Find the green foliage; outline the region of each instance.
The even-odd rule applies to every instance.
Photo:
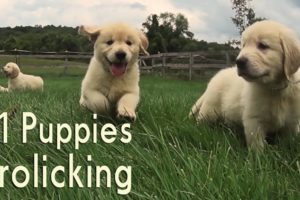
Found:
[[[257,21],[260,21],[265,19],[266,18],[262,18],[256,17],[256,15],[253,9],[250,4],[252,0],[231,0],[232,4],[232,8],[235,12],[235,16],[231,18],[233,22],[239,31],[240,34],[249,26]]]
[[[230,45],[213,43],[209,43],[204,41],[199,41],[193,38],[194,34],[189,30],[189,26],[188,19],[184,15],[180,14],[175,14],[167,12],[158,15],[156,14],[151,14],[143,24],[143,28],[149,40],[149,52],[153,54],[159,53],[172,52],[183,52],[192,51],[223,50],[227,50],[231,49]]]
[[[79,35],[78,36],[77,28],[68,27],[64,26],[57,26],[50,25],[48,26],[33,26],[35,27],[27,26],[18,26],[14,28],[7,27],[3,28],[0,28],[0,49],[8,50],[18,49],[22,49],[31,51],[36,52],[48,52],[52,51],[61,52],[66,50],[71,51],[92,51],[92,46],[86,39]]]
[[[9,36],[3,43],[3,48],[9,50],[7,49],[11,50],[15,48],[16,48],[17,44],[17,39],[15,37],[11,36]]]
[[[0,50],[4,49],[4,50],[9,51],[15,49],[20,49],[35,52],[64,52],[65,50],[83,52],[92,52],[93,46],[86,38],[79,35],[76,28],[61,26],[56,27],[52,25],[44,26],[37,25],[33,27],[29,26],[19,26],[12,28],[8,27],[0,28]],[[230,45],[225,44],[211,43],[201,40],[200,41],[194,38],[194,34],[189,29],[189,24],[188,19],[183,15],[166,12],[158,15],[154,14],[148,16],[146,21],[141,25],[149,40],[149,47],[148,51],[153,54],[159,53],[170,52],[206,51],[212,50],[216,51],[223,50],[231,50]]]

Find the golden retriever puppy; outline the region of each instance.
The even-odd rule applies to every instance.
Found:
[[[17,64],[12,62],[8,62],[3,68],[3,71],[5,75],[9,78],[8,83],[8,88],[1,88],[5,91],[24,90],[43,90],[43,80],[41,77],[37,76],[30,75],[24,74],[21,72]]]
[[[205,92],[195,104],[192,108],[190,115],[195,116],[198,121],[208,120],[209,121],[216,121],[219,117],[229,122],[237,122],[243,125],[247,144],[250,149],[259,150],[263,149],[267,134],[280,132],[289,133],[297,133],[300,116],[300,84],[296,83],[300,80],[300,72],[297,71],[300,65],[300,44],[299,40],[294,32],[283,25],[273,21],[265,21],[257,22],[246,29],[242,35],[242,48],[237,58],[235,67],[222,70],[213,77],[209,83]]]
[[[140,31],[128,25],[121,23],[117,23],[101,27],[93,27],[81,26],[79,29],[79,33],[88,37],[94,44],[94,55],[91,59],[87,72],[82,82],[80,104],[95,113],[102,114],[109,113],[112,109],[116,109],[117,116],[121,118],[127,118],[135,120],[136,116],[135,111],[139,101],[139,72],[138,59],[139,53],[149,54],[146,51],[148,45],[148,41],[145,35]]]

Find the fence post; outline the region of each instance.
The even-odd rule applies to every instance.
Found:
[[[15,62],[20,68],[20,60],[18,48],[17,50],[15,47],[14,51],[15,55]]]
[[[66,55],[65,56],[65,61],[64,66],[65,64],[64,70],[62,74],[64,77],[67,73],[68,65],[68,52],[69,51],[65,50]]]
[[[165,76],[166,60],[166,58],[165,54],[162,54],[162,75]]]
[[[231,61],[230,56],[228,50],[226,53],[225,51],[226,63],[227,67],[231,65]]]
[[[155,62],[155,58],[153,56],[151,59],[151,72],[152,70],[153,68],[154,70]]]
[[[189,55],[189,80],[192,80],[192,70],[194,62],[194,59],[192,51]]]

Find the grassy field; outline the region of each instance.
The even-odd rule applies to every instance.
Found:
[[[91,113],[80,108],[78,104],[81,76],[57,77],[53,76],[45,77],[45,89],[44,93],[25,92],[10,94],[1,94],[0,111],[10,113],[8,145],[1,142],[0,165],[8,165],[12,168],[18,165],[25,165],[32,173],[33,153],[48,155],[47,167],[52,168],[59,165],[68,166],[67,158],[69,153],[74,153],[75,161],[78,165],[87,165],[86,155],[91,154],[93,159],[92,165],[106,165],[113,169],[121,165],[132,165],[132,190],[127,196],[119,196],[116,191],[116,185],[113,183],[111,188],[104,187],[98,188],[56,188],[49,183],[47,188],[34,188],[31,180],[28,186],[22,189],[14,187],[10,179],[12,173],[7,173],[5,177],[5,187],[0,189],[0,199],[160,199],[278,199],[300,199],[300,138],[288,138],[278,141],[273,145],[269,145],[262,154],[254,154],[246,150],[244,140],[239,131],[218,123],[214,126],[198,125],[187,117],[189,110],[204,89],[207,83],[199,81],[185,81],[148,75],[141,78],[141,100],[138,110],[138,120],[131,125],[132,141],[128,144],[124,144],[119,141],[109,144],[101,142],[95,144],[91,143],[81,145],[79,150],[74,150],[74,143],[65,144],[61,150],[57,150],[55,144],[43,144],[39,141],[37,128],[29,135],[28,144],[21,144],[22,112],[28,111],[34,112],[39,122],[46,125],[50,123],[86,123],[91,126],[94,122]],[[101,118],[97,122],[101,124],[111,122],[120,127],[121,122],[110,118]],[[2,78],[1,83],[7,82]]]

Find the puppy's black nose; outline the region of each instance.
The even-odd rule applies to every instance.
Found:
[[[122,51],[119,51],[115,53],[116,58],[119,60],[124,60],[126,56],[126,53]]]
[[[238,68],[242,69],[246,68],[248,61],[249,60],[245,57],[240,57],[240,58],[236,60],[236,64]]]

